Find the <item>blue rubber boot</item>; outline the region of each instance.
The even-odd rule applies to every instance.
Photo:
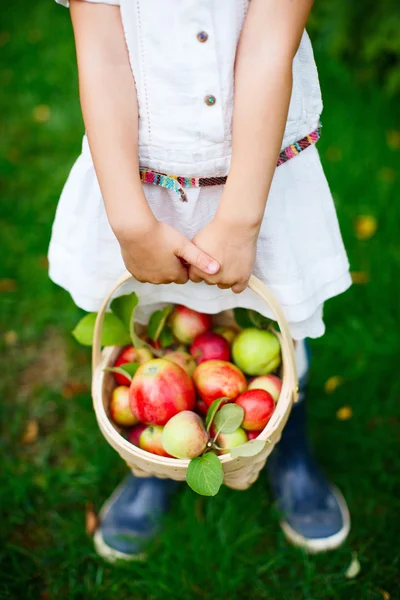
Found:
[[[146,543],[155,537],[160,528],[160,518],[168,509],[170,497],[176,489],[178,484],[173,481],[154,478],[139,478],[129,475],[116,489],[100,510],[100,524],[94,535],[94,544],[97,553],[106,560],[111,561],[120,560],[144,559],[143,551]]]
[[[336,548],[345,541],[350,529],[350,517],[346,502],[339,490],[330,483],[321,471],[311,453],[307,438],[306,423],[306,405],[305,396],[308,372],[306,371],[300,381],[299,402],[294,406],[279,443],[274,449],[267,462],[267,469],[273,494],[282,517],[281,526],[286,538],[293,544],[304,548],[311,553],[321,552]]]

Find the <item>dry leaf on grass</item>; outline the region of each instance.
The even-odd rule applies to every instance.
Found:
[[[86,503],[85,520],[85,531],[89,536],[93,536],[97,528],[98,522],[98,518],[96,512],[95,514],[93,503],[89,502]]]
[[[363,285],[369,283],[370,279],[369,273],[361,271],[353,271],[349,274],[351,274],[352,282],[355,284]]]
[[[3,293],[15,291],[17,286],[15,280],[11,279],[0,279],[0,293]]]
[[[390,600],[391,598],[390,593],[385,590],[381,589],[379,590],[384,600]]]
[[[332,377],[328,378],[324,385],[325,393],[329,394],[333,393],[336,389],[344,383],[344,378],[340,376],[330,376]]]
[[[39,105],[34,108],[32,112],[34,120],[39,123],[44,123],[48,121],[50,119],[51,113],[49,106],[45,105]]]
[[[331,146],[326,149],[325,153],[327,158],[330,162],[338,162],[342,160],[342,152],[340,148],[335,146]]]
[[[343,407],[339,409],[336,413],[336,415],[337,419],[343,421],[348,420],[352,418],[353,414],[352,408],[349,406],[343,406]]]
[[[378,225],[377,219],[370,215],[360,215],[355,219],[354,226],[355,234],[358,240],[367,240],[371,238],[375,235]]]
[[[38,436],[39,431],[38,424],[36,420],[30,420],[27,424],[25,431],[21,439],[21,443],[26,445],[35,442]]]
[[[385,183],[392,183],[396,180],[397,176],[397,172],[394,168],[388,167],[383,167],[378,171],[377,176],[378,174],[378,179]]]
[[[400,149],[400,131],[394,130],[389,130],[386,134],[386,138],[387,144],[391,149]]]
[[[345,577],[348,579],[352,579],[356,577],[357,577],[361,570],[361,566],[357,556],[357,552],[353,552],[351,562],[345,573]]]
[[[3,337],[6,345],[11,346],[16,344],[18,340],[18,336],[16,332],[12,330],[5,332]]]
[[[89,388],[88,384],[79,382],[72,381],[65,384],[62,389],[61,394],[65,399],[69,399],[75,396],[83,393],[88,392]]]

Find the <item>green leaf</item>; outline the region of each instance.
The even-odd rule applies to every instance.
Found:
[[[174,343],[175,339],[171,330],[168,326],[165,326],[162,330],[159,339],[162,348],[166,348],[170,346],[170,345]]]
[[[116,297],[111,303],[110,307],[114,314],[119,317],[126,327],[130,335],[131,341],[135,348],[139,348],[143,347],[144,343],[136,333],[134,319],[135,310],[139,301],[135,292],[130,293],[132,294]]]
[[[135,292],[128,295],[119,296],[111,301],[110,307],[112,312],[125,324],[127,331],[131,330],[130,329],[133,312],[135,310],[138,303],[138,298]]]
[[[208,409],[205,422],[207,432],[210,428],[214,419],[216,413],[223,402],[228,400],[229,402],[229,398],[223,397],[222,397],[213,401],[213,402]]]
[[[262,451],[265,446],[267,442],[264,440],[255,439],[235,447],[230,450],[230,453],[233,458],[254,456],[255,455]]]
[[[225,404],[216,414],[214,420],[214,426],[218,433],[231,433],[235,432],[242,423],[244,416],[244,411],[242,407],[238,405],[234,404]]]
[[[147,329],[150,337],[153,341],[157,341],[165,325],[167,319],[172,310],[172,306],[168,306],[160,310],[154,311],[150,318]]]
[[[130,381],[134,378],[133,377],[140,365],[139,363],[133,362],[131,363],[124,363],[122,366],[118,367],[108,367],[104,369],[104,371],[109,372],[118,373],[127,377]]]
[[[247,328],[252,327],[254,326],[250,318],[249,317],[249,309],[242,308],[238,307],[233,309],[234,314],[234,318],[238,326],[242,328]]]
[[[274,321],[264,316],[257,312],[252,310],[249,310],[249,318],[252,322],[255,327],[259,329],[267,329],[271,327],[274,323]]]
[[[114,313],[105,313],[101,342],[102,346],[126,345],[130,343],[130,336],[121,320]],[[81,319],[73,331],[72,334],[79,343],[86,346],[92,346],[95,322],[97,317],[97,313],[90,313]]]
[[[189,464],[186,475],[186,480],[191,489],[197,493],[206,496],[215,496],[218,492],[222,484],[224,475],[221,463],[217,456],[214,453],[210,452],[202,456],[192,459]]]

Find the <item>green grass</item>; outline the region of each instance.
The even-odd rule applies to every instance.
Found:
[[[1,202],[0,241],[2,246],[0,294],[2,370],[1,382],[2,466],[0,473],[1,538],[0,598],[20,600],[85,600],[238,599],[299,600],[383,600],[385,590],[394,599],[400,598],[398,572],[399,458],[399,321],[398,317],[400,249],[398,234],[399,208],[399,150],[387,145],[386,134],[398,126],[399,109],[385,101],[377,88],[357,89],[351,73],[319,56],[320,76],[325,94],[324,133],[319,148],[333,192],[353,270],[368,273],[370,281],[327,303],[326,310],[327,335],[313,342],[314,360],[310,392],[310,424],[312,440],[323,467],[346,494],[354,521],[347,545],[334,553],[312,558],[285,544],[263,475],[246,493],[223,489],[215,499],[200,499],[187,488],[177,497],[162,534],[151,549],[147,563],[111,568],[96,557],[84,526],[86,503],[93,502],[96,510],[125,473],[125,466],[97,430],[88,389],[90,355],[74,343],[69,334],[81,314],[67,294],[48,280],[45,259],[56,202],[71,165],[79,151],[82,126],[79,109],[72,37],[67,13],[48,0],[31,3],[15,0],[2,16],[0,87],[1,130],[0,143]],[[361,214],[373,215],[379,221],[376,235],[370,241],[358,241],[354,233],[354,218]],[[358,553],[362,571],[356,579],[347,580],[344,575],[353,551]],[[28,445],[21,442],[28,421],[38,422],[38,439]],[[324,393],[324,381],[337,374],[344,382],[331,394]],[[335,418],[338,408],[350,405],[354,416],[345,422]],[[49,120],[37,121],[39,105],[49,106]]]

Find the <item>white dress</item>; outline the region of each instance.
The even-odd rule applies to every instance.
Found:
[[[185,0],[184,4],[172,0],[102,0],[107,4],[119,4],[139,102],[139,157],[141,166],[160,172],[193,177],[221,176],[228,174],[231,154],[231,126],[233,102],[233,70],[236,47],[249,0]],[[276,169],[258,241],[254,273],[270,287],[283,307],[294,339],[320,336],[325,332],[322,314],[324,301],[344,291],[351,285],[348,264],[329,187],[324,174],[316,147],[312,146]],[[125,270],[118,243],[108,223],[88,144],[84,136],[81,154],[71,171],[62,193],[55,218],[49,252],[50,278],[69,292],[77,305],[88,311],[95,311],[120,274]],[[139,297],[138,319],[144,323],[151,312],[163,302],[182,303],[196,310],[212,313],[237,306],[252,308],[267,316],[273,316],[250,289],[238,294],[202,283],[152,285],[131,281],[120,293],[135,290]],[[183,203],[178,193],[150,184],[143,184],[146,197],[157,219],[168,223],[191,239],[214,215],[222,192],[222,186],[186,189],[187,203]],[[317,126],[322,108],[318,77],[308,36],[305,32],[293,64],[293,90],[282,149],[313,131]],[[217,99],[212,107],[205,101],[210,93]],[[206,32],[205,40],[199,41],[198,32]],[[56,0],[66,6],[67,0]]]

